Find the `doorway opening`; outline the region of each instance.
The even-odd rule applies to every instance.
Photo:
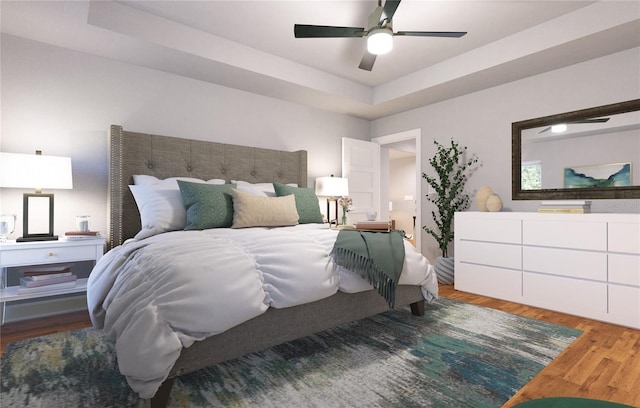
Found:
[[[405,231],[406,236],[410,236],[416,247],[421,249],[421,187],[421,165],[420,156],[421,148],[420,144],[421,129],[414,129],[407,131],[371,139],[380,145],[380,208],[384,218],[394,220],[395,228]]]

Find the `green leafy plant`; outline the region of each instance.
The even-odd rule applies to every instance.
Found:
[[[436,210],[432,210],[432,217],[437,228],[430,228],[423,225],[423,230],[435,238],[443,257],[447,257],[449,244],[454,238],[453,222],[455,212],[467,210],[470,203],[470,196],[464,192],[464,187],[474,168],[474,164],[478,163],[478,158],[474,153],[468,160],[463,157],[467,150],[467,146],[462,146],[452,139],[449,146],[442,145],[434,141],[437,149],[435,155],[429,160],[429,164],[434,168],[436,175],[433,177],[422,172],[422,176],[432,188],[433,193],[426,196],[428,201],[436,205]]]

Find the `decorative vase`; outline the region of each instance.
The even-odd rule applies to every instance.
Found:
[[[347,218],[346,211],[343,211],[342,220],[342,225],[346,225],[347,223]]]
[[[435,270],[438,282],[445,285],[449,285],[454,283],[454,257],[438,257],[436,259]]]

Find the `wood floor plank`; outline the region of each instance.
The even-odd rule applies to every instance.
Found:
[[[519,304],[473,294],[456,291],[451,284],[440,287],[440,296],[457,300],[582,330],[584,332],[576,340],[508,401],[502,407],[507,408],[531,399],[558,396],[572,396],[605,400],[640,407],[640,331],[624,327]],[[0,328],[0,347],[3,353],[7,343],[21,339],[92,326],[87,312],[81,312],[29,321],[6,324]]]

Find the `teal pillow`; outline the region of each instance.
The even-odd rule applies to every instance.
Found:
[[[233,220],[233,212],[232,189],[237,186],[233,184],[216,185],[203,183],[195,183],[178,180],[178,184],[186,211],[186,225],[185,230],[199,230],[213,228],[228,228],[232,226]]]
[[[296,208],[299,215],[299,224],[312,223],[323,223],[323,217],[319,205],[318,199],[313,190],[309,188],[294,187],[279,183],[273,183],[276,196],[285,196],[293,194],[295,198]]]

